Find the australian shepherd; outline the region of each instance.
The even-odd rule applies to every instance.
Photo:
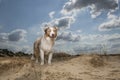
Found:
[[[57,35],[58,27],[46,27],[44,30],[44,35],[43,36],[38,38],[34,43],[33,52],[33,54],[31,58],[33,60],[34,58],[37,64],[38,62],[39,55],[41,60],[41,65],[44,65],[44,56],[45,54],[48,55],[48,64],[51,64],[52,56],[53,55],[52,50],[53,46],[55,43],[55,42]]]

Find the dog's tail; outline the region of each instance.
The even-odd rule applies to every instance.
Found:
[[[31,60],[35,60],[35,43],[34,41],[33,48],[33,53],[31,57]]]

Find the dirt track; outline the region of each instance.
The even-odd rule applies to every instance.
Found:
[[[88,55],[84,55],[82,56],[81,56],[67,60],[57,61],[53,61],[52,65],[48,65],[46,64],[42,66],[40,64],[36,64],[27,57],[12,57],[14,58],[6,57],[1,57],[0,60],[0,80],[120,80],[120,56],[113,56],[105,57],[107,56],[102,57],[91,55],[93,56]]]

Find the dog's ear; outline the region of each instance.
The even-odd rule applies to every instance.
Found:
[[[60,29],[56,26],[53,27],[57,30],[58,30]]]
[[[47,26],[44,27],[44,31],[46,34],[49,27]]]
[[[45,27],[44,30],[44,31],[46,34],[49,27]]]

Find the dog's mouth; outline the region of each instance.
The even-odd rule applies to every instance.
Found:
[[[46,36],[52,39],[56,38],[57,36],[57,34],[45,34]]]
[[[56,38],[56,36],[54,35],[52,35],[48,37],[52,38]]]

